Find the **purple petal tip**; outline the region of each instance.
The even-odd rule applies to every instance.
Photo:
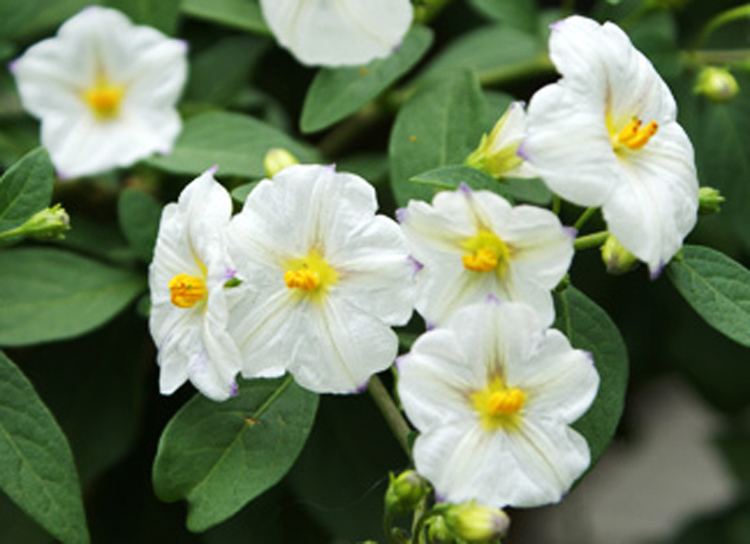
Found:
[[[239,387],[237,382],[233,382],[230,387],[230,397],[234,398],[238,395],[239,391]]]
[[[424,267],[424,265],[412,256],[410,255],[408,258],[413,267],[414,272],[415,274],[421,271]]]
[[[367,389],[368,388],[369,380],[368,379],[365,383],[357,387],[353,392],[355,394],[360,394],[364,393]]]
[[[466,183],[462,181],[457,189],[466,195],[470,195],[472,194],[472,190],[470,186]]]
[[[207,173],[213,176],[214,175],[216,174],[219,168],[219,166],[218,164],[214,164],[206,170],[206,174]]]
[[[516,151],[516,155],[525,161],[529,162],[530,160],[528,153],[525,147],[525,141],[523,141],[519,146]]]
[[[426,320],[425,325],[426,331],[430,331],[434,329],[435,329],[436,325],[437,324],[427,321]]]
[[[16,74],[17,67],[20,59],[14,59],[7,64],[7,67],[10,73],[14,75]]]
[[[577,237],[578,233],[578,229],[568,226],[563,226],[563,230],[565,234],[574,240]]]
[[[325,168],[332,172],[336,173],[336,163],[331,163],[327,165],[325,165]]]
[[[499,305],[501,301],[500,300],[494,293],[489,293],[485,298],[485,302],[492,304]]]
[[[564,20],[562,18],[561,20],[555,21],[549,24],[549,28],[551,31],[555,31],[560,30],[563,24]]]
[[[225,270],[224,274],[223,279],[227,281],[235,278],[237,271],[236,269],[231,267],[227,267]]]
[[[407,217],[407,209],[405,208],[400,208],[396,209],[395,214],[396,218],[399,223],[403,223],[406,221]]]
[[[654,281],[655,280],[659,278],[663,271],[665,267],[665,263],[664,262],[660,262],[658,266],[654,269],[652,271],[651,269],[649,274],[650,280]]]

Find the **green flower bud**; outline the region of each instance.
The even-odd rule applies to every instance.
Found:
[[[449,542],[453,539],[451,533],[447,526],[445,519],[441,516],[436,516],[430,518],[426,523],[426,528],[429,542]]]
[[[740,89],[736,80],[732,74],[727,70],[723,68],[713,67],[706,67],[699,74],[694,90],[696,93],[704,95],[714,102],[725,102],[730,100],[737,95]]]
[[[525,114],[523,106],[519,101],[511,104],[503,115],[496,123],[491,132],[483,135],[478,146],[465,160],[465,165],[484,172],[497,179],[505,177],[530,177],[529,173],[524,170],[524,159],[518,154],[525,128]]]
[[[721,211],[721,206],[725,199],[716,188],[705,186],[699,188],[699,214],[708,215],[718,213]]]
[[[419,503],[427,494],[429,490],[427,482],[413,470],[407,470],[396,476],[390,473],[390,481],[385,500],[386,505],[386,509],[401,512],[408,512],[414,510]]]
[[[263,162],[265,173],[268,178],[272,178],[278,173],[288,167],[298,164],[300,163],[295,156],[287,150],[282,148],[273,148],[266,153]]]
[[[449,507],[445,516],[447,526],[454,536],[470,543],[483,543],[497,539],[506,533],[510,524],[510,519],[501,509],[492,507],[484,506],[473,501]]]
[[[35,214],[20,226],[10,230],[0,233],[0,239],[6,239],[18,237],[27,237],[40,240],[57,240],[64,239],[64,233],[70,229],[70,223],[69,216],[59,203],[54,206],[40,211]]]
[[[631,270],[636,265],[638,261],[636,257],[621,245],[617,238],[610,234],[600,250],[602,259],[606,267],[608,273],[613,274],[623,274]]]

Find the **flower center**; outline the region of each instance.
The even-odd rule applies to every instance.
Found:
[[[495,377],[490,382],[485,389],[474,392],[469,396],[474,408],[479,415],[482,426],[488,430],[495,430],[501,428],[512,428],[518,425],[521,411],[525,405],[527,396],[523,389],[507,387],[501,378]]]
[[[644,126],[639,118],[633,117],[630,122],[618,132],[616,134],[614,129],[610,130],[613,149],[618,151],[625,147],[634,150],[640,149],[645,146],[658,130],[658,124],[653,120]]]
[[[285,283],[289,289],[293,289],[312,294],[322,294],[326,292],[328,288],[337,282],[339,276],[337,271],[327,263],[317,250],[312,249],[304,258],[292,259],[288,261],[285,268],[284,279]]]
[[[500,276],[504,275],[507,269],[511,255],[511,251],[507,244],[498,236],[494,232],[487,230],[481,229],[478,234],[465,240],[461,246],[467,251],[462,257],[462,262],[465,269],[476,272],[487,272],[496,270]]]
[[[202,278],[182,273],[174,276],[170,281],[168,285],[171,295],[171,302],[176,306],[182,308],[191,308],[206,298],[207,292],[205,281]]]
[[[94,86],[86,90],[83,94],[84,99],[96,118],[102,120],[112,119],[118,115],[125,90],[123,86],[109,83],[105,78],[97,82]]]

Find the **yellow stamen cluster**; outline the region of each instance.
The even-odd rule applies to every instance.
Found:
[[[493,232],[482,228],[477,235],[466,240],[461,244],[467,253],[462,256],[462,262],[465,269],[475,272],[486,272],[495,271],[501,276],[505,274],[508,266],[511,254],[509,246]]]
[[[170,281],[168,285],[171,295],[171,302],[176,306],[182,308],[190,308],[194,306],[205,299],[207,295],[207,289],[204,279],[187,274],[182,273],[174,276]]]
[[[641,120],[637,118],[633,118],[629,123],[612,137],[613,145],[615,150],[624,146],[630,149],[635,150],[640,149],[645,146],[658,130],[658,124],[653,120],[644,126]]]
[[[512,428],[518,425],[520,414],[526,402],[527,394],[521,389],[507,386],[501,378],[495,377],[489,383],[485,389],[471,393],[470,399],[474,408],[478,414],[483,427],[488,430],[495,430],[501,428]]]
[[[297,289],[304,293],[308,293],[312,295],[322,295],[333,285],[338,281],[338,272],[332,267],[328,263],[317,250],[313,249],[304,257],[290,260],[286,263],[284,277],[285,284],[290,289]]]
[[[97,119],[105,120],[114,118],[118,116],[125,90],[123,86],[112,84],[105,80],[101,80],[92,87],[86,90],[83,94],[83,98],[94,114]]]

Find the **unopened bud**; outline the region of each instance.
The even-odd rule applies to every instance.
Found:
[[[426,523],[428,539],[429,542],[450,542],[452,539],[451,531],[449,530],[444,517],[439,515],[430,518]]]
[[[519,154],[520,145],[525,132],[525,112],[522,102],[513,102],[508,108],[489,134],[484,134],[478,146],[465,160],[465,165],[484,172],[497,179],[505,177],[532,177],[529,166],[524,164],[524,160]]]
[[[59,203],[53,206],[40,211],[35,214],[20,226],[10,231],[3,232],[3,237],[22,236],[40,240],[57,240],[64,239],[64,233],[70,229],[70,223],[69,216]]]
[[[600,249],[602,259],[606,267],[608,273],[619,275],[627,272],[634,268],[638,261],[636,257],[626,249],[622,245],[615,236],[609,235],[607,239]]]
[[[272,178],[281,171],[290,166],[299,164],[299,162],[295,156],[287,150],[282,148],[273,148],[266,153],[263,164],[265,173],[268,178]]]
[[[705,186],[699,188],[699,213],[703,215],[707,215],[719,213],[721,210],[721,206],[725,200],[718,190],[711,187]]]
[[[406,512],[414,510],[419,503],[427,494],[429,490],[426,481],[413,470],[407,470],[396,476],[390,474],[390,481],[385,500],[387,509],[402,512]]]
[[[699,74],[694,90],[696,93],[704,95],[714,102],[725,102],[730,100],[737,95],[740,89],[738,83],[734,77],[727,69],[715,67],[706,67]]]
[[[492,507],[484,506],[472,501],[452,506],[448,509],[445,516],[447,526],[455,536],[470,543],[483,543],[499,538],[507,532],[510,524],[510,519],[501,509]]]

